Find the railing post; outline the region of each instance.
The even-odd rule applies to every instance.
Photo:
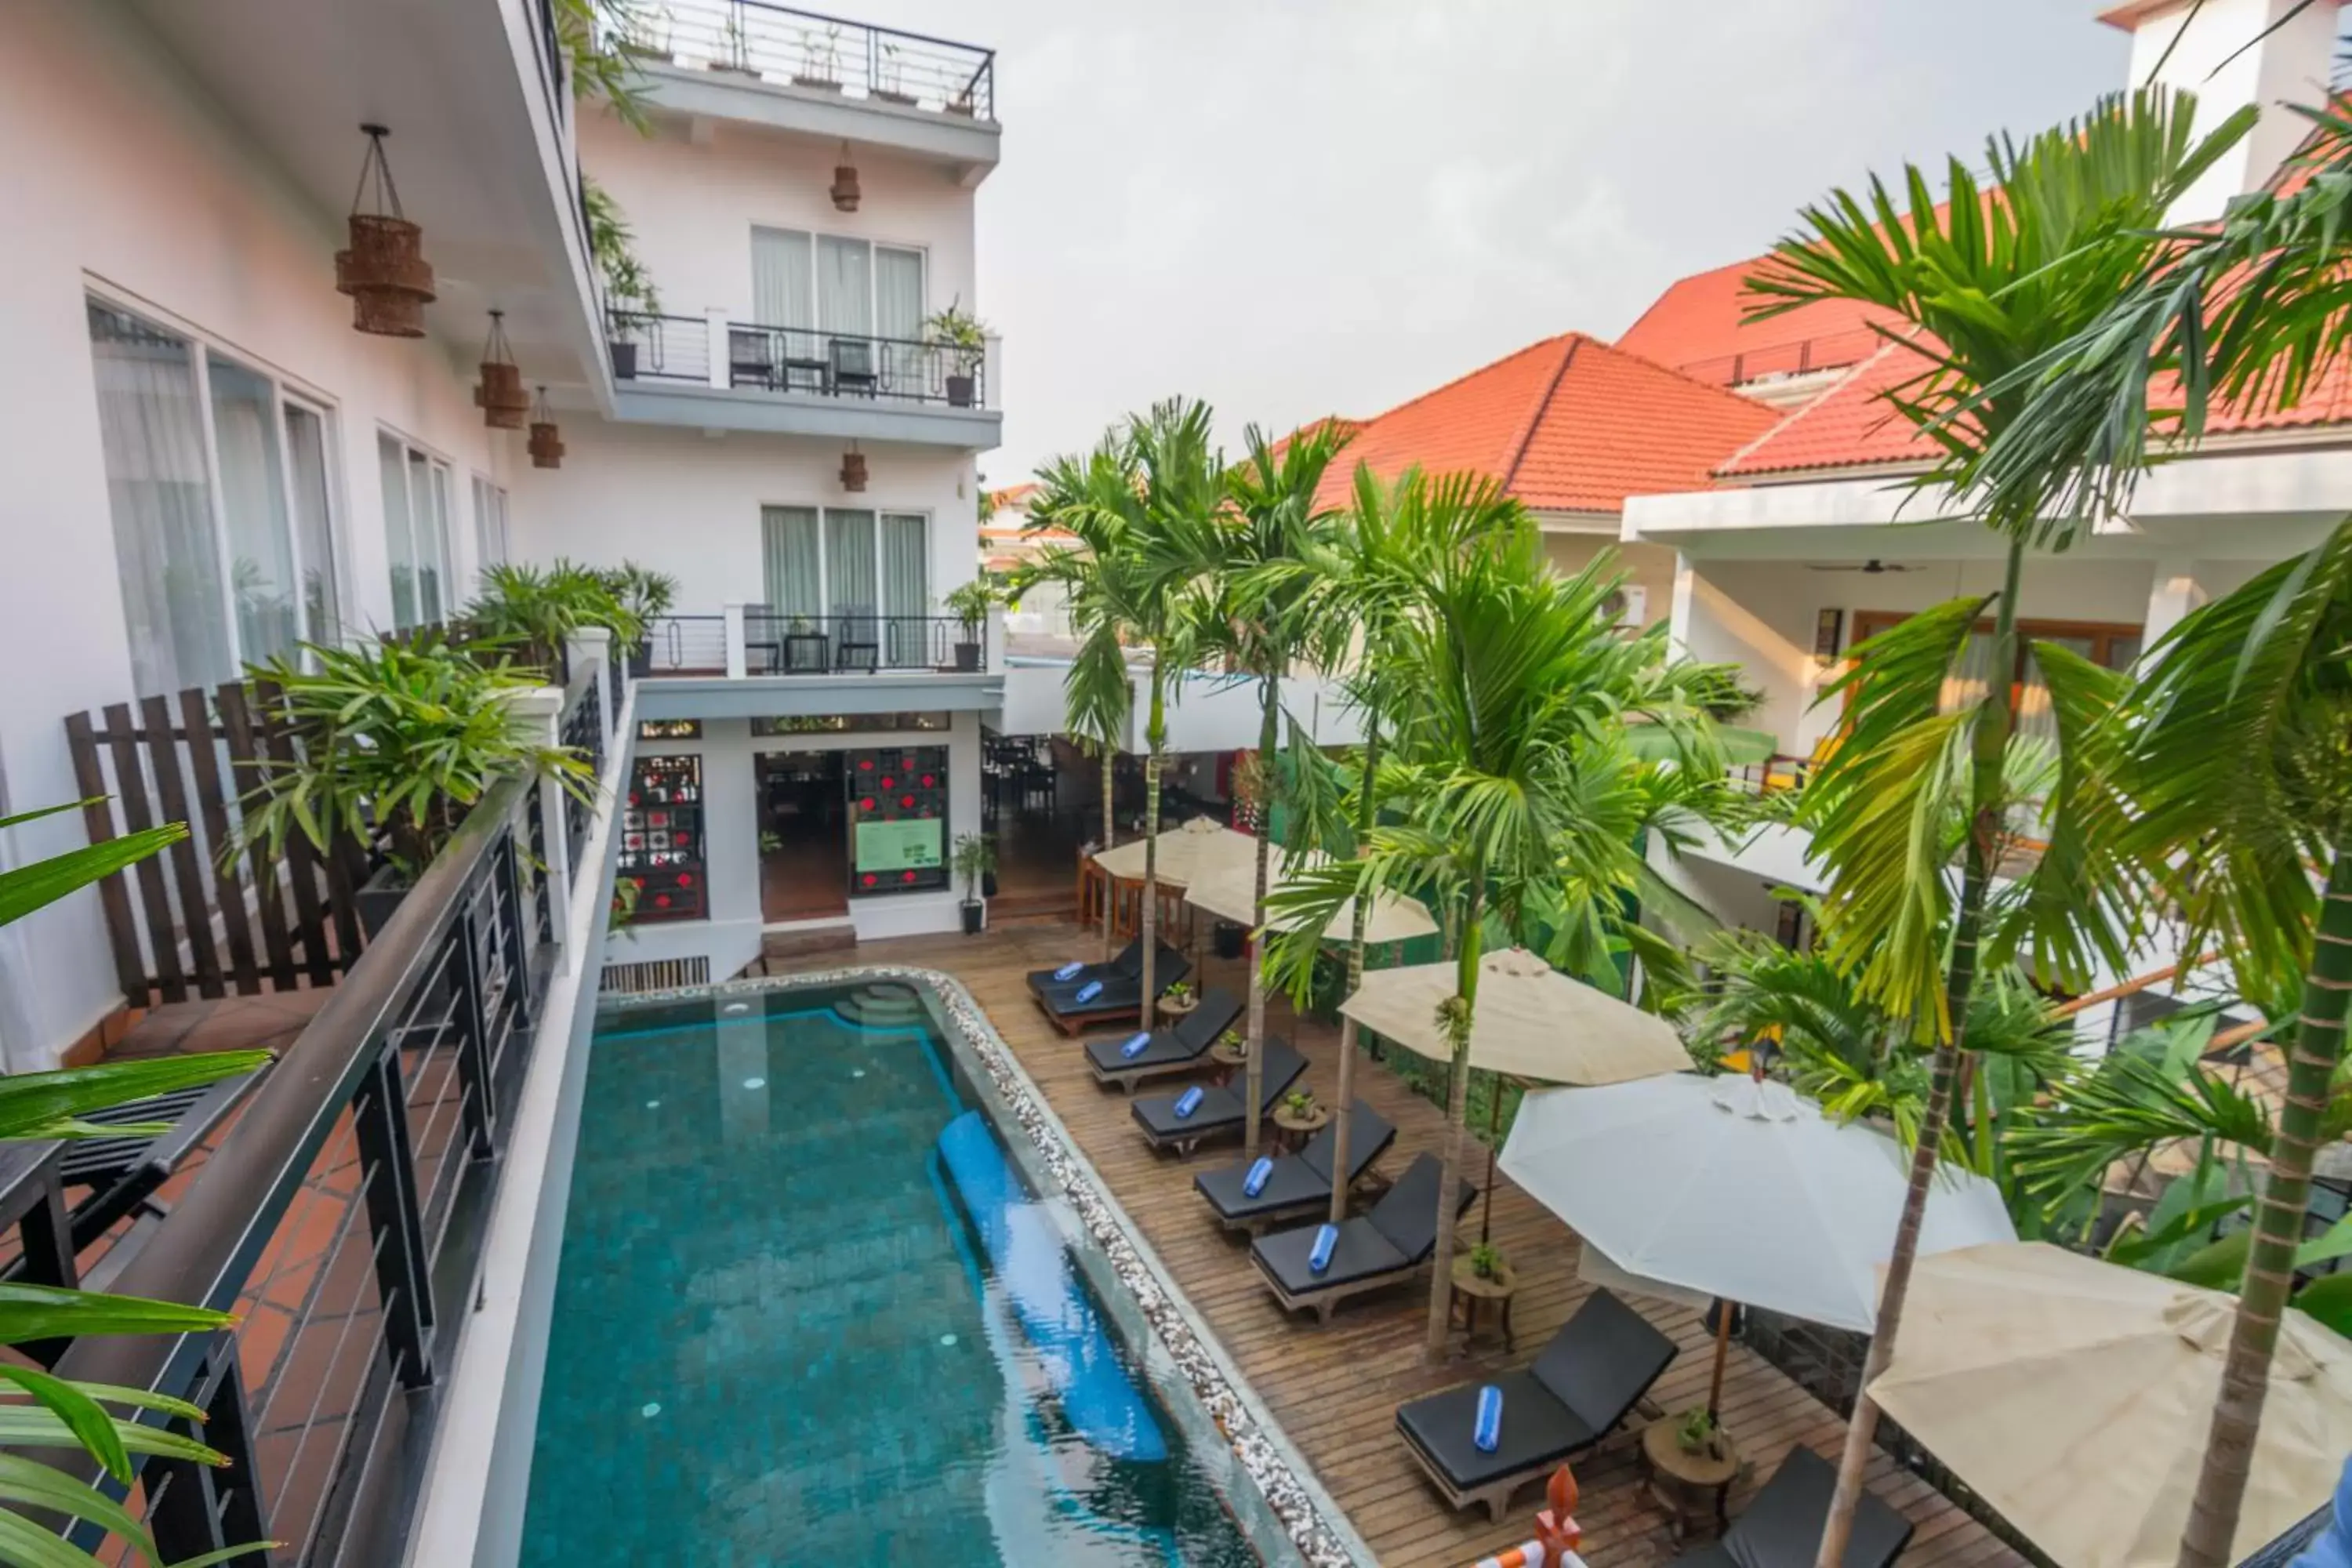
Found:
[[[982,667],[992,674],[1003,671],[1006,639],[1005,609],[1002,605],[991,605],[983,630],[984,645],[982,654]]]
[[[708,341],[707,354],[707,379],[713,389],[725,390],[731,388],[731,357],[729,332],[729,312],[725,308],[706,308]]]
[[[997,409],[1000,405],[998,402],[1003,374],[1001,336],[992,333],[985,336],[982,363],[980,370],[981,381],[975,389],[974,406],[982,409]]]
[[[490,1009],[481,960],[483,931],[476,918],[481,894],[467,896],[450,937],[457,944],[452,973],[457,997],[454,1018],[461,1029],[457,1062],[463,1120],[470,1156],[477,1160],[488,1159],[494,1152],[494,1130],[498,1110],[489,1063]],[[482,887],[494,900],[499,870],[495,866]]]
[[[592,660],[596,672],[595,679],[600,729],[599,732],[609,740],[613,733],[614,719],[619,706],[615,693],[612,690],[610,656],[613,635],[609,629],[598,626],[578,628],[568,639],[568,650],[573,671],[581,670],[583,659]]]
[[[746,605],[739,602],[722,605],[726,677],[731,679],[745,679],[748,673],[748,659],[745,627]]]
[[[352,1114],[376,1259],[379,1299],[387,1345],[394,1358],[394,1373],[404,1386],[413,1389],[431,1384],[430,1331],[434,1320],[429,1263],[407,1121],[399,1043],[396,1035],[384,1040],[353,1101]]]
[[[542,776],[537,783],[541,820],[540,874],[546,883],[550,912],[550,937],[557,947],[556,973],[572,973],[568,915],[572,880],[565,794],[555,778]],[[561,688],[548,687],[524,691],[509,699],[519,713],[529,716],[535,742],[551,746],[560,744],[564,693]]]
[[[266,1510],[234,1338],[226,1330],[215,1338],[197,1383],[194,1400],[205,1408],[207,1417],[201,1431],[187,1432],[221,1452],[226,1463],[218,1468],[177,1458],[151,1458],[141,1477],[149,1502],[147,1523],[164,1561],[177,1561],[223,1550],[232,1544],[262,1541],[266,1535]],[[259,1550],[233,1561],[239,1568],[268,1568],[268,1552]]]

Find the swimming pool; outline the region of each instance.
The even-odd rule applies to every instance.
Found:
[[[529,1568],[604,1563],[1235,1564],[1297,1561],[1267,1521],[1245,1533],[1233,1509],[1263,1510],[1263,1500],[1236,1492],[1234,1461],[1181,1382],[1129,1342],[1134,1312],[1110,1310],[1099,1291],[1118,1288],[1059,1205],[1037,1203],[1021,1141],[998,1134],[993,1094],[967,1061],[929,989],[888,980],[715,994],[602,1013],[585,1083],[537,1430],[521,1562]]]

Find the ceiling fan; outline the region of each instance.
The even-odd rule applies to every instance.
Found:
[[[1808,564],[1807,569],[1818,572],[1845,572],[1880,574],[1911,571],[1912,567],[1900,563],[1888,563],[1873,557],[1861,565],[1843,564]]]

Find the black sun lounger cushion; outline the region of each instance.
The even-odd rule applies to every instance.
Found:
[[[1075,1016],[1139,1010],[1142,994],[1140,977],[1118,974],[1099,981],[1102,990],[1081,1001],[1078,994],[1090,982],[1047,984],[1037,993],[1038,1000],[1051,1014]],[[1154,973],[1154,984],[1161,993],[1189,973],[1189,961],[1171,950],[1163,949]]]
[[[1243,1001],[1227,989],[1213,988],[1202,994],[1197,1006],[1173,1026],[1152,1031],[1145,1050],[1131,1058],[1122,1053],[1130,1034],[1090,1041],[1086,1047],[1090,1063],[1100,1075],[1113,1075],[1193,1060],[1202,1056],[1244,1011]]]
[[[1223,1219],[1242,1221],[1255,1215],[1277,1213],[1331,1196],[1328,1163],[1336,1129],[1326,1126],[1299,1155],[1276,1158],[1268,1180],[1255,1197],[1247,1196],[1243,1187],[1251,1163],[1245,1161],[1195,1175],[1194,1186]],[[1353,1103],[1350,1116],[1349,1161],[1352,1186],[1394,1140],[1395,1129],[1360,1099]]]
[[[1325,1269],[1317,1273],[1308,1264],[1320,1226],[1308,1225],[1261,1237],[1253,1243],[1253,1256],[1292,1297],[1413,1270],[1434,1248],[1436,1200],[1443,1167],[1436,1156],[1425,1152],[1417,1156],[1402,1175],[1370,1213],[1342,1223],[1331,1259]],[[1457,1194],[1456,1215],[1467,1211],[1477,1194],[1475,1184],[1464,1181]]]
[[[1209,1132],[1237,1130],[1244,1126],[1244,1079],[1237,1072],[1228,1086],[1203,1089],[1192,1115],[1179,1118],[1174,1111],[1183,1094],[1160,1094],[1139,1098],[1130,1108],[1133,1117],[1157,1141],[1166,1142],[1202,1137]],[[1269,1038],[1265,1044],[1260,1116],[1271,1110],[1306,1068],[1305,1059],[1284,1041]]]
[[[1673,1568],[1697,1568],[1703,1562],[1729,1563],[1739,1568],[1808,1568],[1815,1559],[1836,1480],[1835,1468],[1811,1448],[1795,1446],[1723,1538],[1711,1548],[1677,1558]],[[1910,1520],[1866,1489],[1861,1498],[1842,1568],[1887,1568],[1906,1546],[1915,1528]]]
[[[1118,976],[1139,976],[1143,949],[1141,939],[1137,937],[1109,961],[1084,963],[1077,972],[1065,980],[1057,976],[1058,967],[1031,971],[1026,977],[1028,987],[1034,993],[1041,993],[1050,987],[1074,987],[1092,979],[1108,979]]]
[[[1398,1429],[1458,1490],[1468,1492],[1517,1475],[1549,1468],[1598,1440],[1617,1426],[1660,1376],[1677,1352],[1673,1342],[1613,1294],[1599,1289],[1564,1324],[1529,1368],[1488,1380],[1504,1393],[1502,1435],[1495,1453],[1481,1452],[1472,1439],[1480,1384],[1465,1384],[1410,1402],[1397,1410]]]

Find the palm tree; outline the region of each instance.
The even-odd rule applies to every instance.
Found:
[[[1302,875],[1268,902],[1301,918],[1277,939],[1284,972],[1297,976],[1347,898],[1365,909],[1384,889],[1411,888],[1433,898],[1454,936],[1455,991],[1440,1014],[1452,1066],[1427,1347],[1433,1359],[1444,1347],[1471,1039],[1483,957],[1490,939],[1527,942],[1542,916],[1559,909],[1563,886],[1611,902],[1638,879],[1642,773],[1652,766],[1628,740],[1629,714],[1680,724],[1687,716],[1687,667],[1670,664],[1662,630],[1633,639],[1620,635],[1607,608],[1623,579],[1606,553],[1571,579],[1552,575],[1523,512],[1480,480],[1465,494],[1465,510],[1510,519],[1465,548],[1431,552],[1423,584],[1385,656],[1420,697],[1389,731],[1395,757],[1381,766],[1381,801],[1402,819],[1371,826],[1355,860]]]
[[[2065,477],[2050,471],[2040,489],[2022,486],[1991,498],[1960,488],[1954,501],[2004,541],[2003,586],[1989,599],[1957,599],[1868,641],[1828,697],[1850,697],[1848,736],[1810,783],[1801,815],[1832,881],[1825,930],[1832,961],[1857,973],[1864,995],[1934,1043],[1928,1099],[1878,1314],[1817,1563],[1834,1568],[1844,1552],[1879,1411],[1866,1391],[1895,1350],[1922,1217],[1966,1043],[1964,1025],[1984,938],[1985,900],[2012,799],[2004,786],[2012,727],[2011,675],[2019,667],[2015,611],[2026,548],[2070,543],[2073,532],[2048,504]],[[1990,445],[2023,418],[2032,393],[2013,374],[2091,325],[2165,245],[2155,234],[2174,198],[2247,128],[2242,115],[2200,142],[2191,138],[2192,101],[2153,89],[2102,101],[2090,114],[2019,144],[2003,136],[1989,143],[1990,187],[1953,159],[1939,205],[1924,172],[1906,167],[1905,207],[1874,179],[1865,200],[1842,191],[1802,215],[1807,232],[1780,243],[1750,285],[1768,314],[1830,298],[1864,301],[1902,319],[1901,340],[1927,368],[1888,398],[1943,454],[1922,485],[1965,481]],[[2042,979],[2063,984],[2123,946],[2095,879],[2069,883],[2046,877],[2021,926]],[[1939,838],[1912,829],[1956,806],[1967,824],[1958,898],[1948,885]],[[1948,682],[1966,677],[1978,618],[1989,609],[1995,616],[1975,700],[1947,703]]]
[[[1052,583],[1060,586],[1078,644],[1065,682],[1066,730],[1098,757],[1102,772],[1103,849],[1116,846],[1116,763],[1133,709],[1133,684],[1126,656],[1127,618],[1117,564],[1127,547],[1125,510],[1090,504],[1091,496],[1113,497],[1134,485],[1115,433],[1110,433],[1085,458],[1061,457],[1040,469],[1025,530],[1061,529],[1079,538],[1078,546],[1050,545],[1013,575],[1012,592],[1016,595],[1036,583]],[[1113,900],[1105,896],[1102,918],[1103,957],[1107,962],[1114,953]]]
[[[1270,802],[1283,718],[1282,680],[1299,663],[1327,667],[1347,653],[1345,617],[1334,615],[1342,513],[1317,500],[1327,468],[1349,437],[1345,428],[1325,421],[1275,446],[1255,425],[1246,430],[1247,458],[1229,474],[1230,500],[1212,535],[1217,559],[1208,563],[1220,598],[1203,633],[1206,647],[1224,653],[1257,684],[1261,722],[1256,771]],[[1257,835],[1246,1025],[1246,1104],[1261,1103],[1266,992],[1262,952],[1273,833],[1270,810]],[[1245,1159],[1257,1155],[1261,1127],[1254,1116],[1245,1124]]]

